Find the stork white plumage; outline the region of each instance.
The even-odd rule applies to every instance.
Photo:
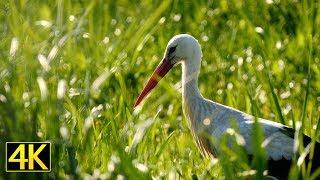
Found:
[[[201,60],[202,54],[201,47],[196,39],[190,35],[186,34],[182,34],[173,37],[168,43],[164,57],[154,72],[136,101],[134,107],[138,106],[144,98],[157,84],[160,79],[165,76],[174,65],[180,63],[182,64],[182,92],[184,113],[189,122],[191,131],[199,148],[204,155],[212,155],[216,156],[219,149],[216,144],[212,144],[209,139],[202,135],[205,133],[211,135],[216,139],[220,139],[230,126],[230,120],[236,120],[240,132],[245,141],[245,149],[248,155],[252,155],[252,126],[254,122],[254,117],[238,110],[203,98],[198,89],[198,77],[200,70]],[[267,144],[265,145],[268,161],[268,170],[270,175],[280,179],[286,178],[288,174],[294,153],[294,134],[295,130],[281,124],[272,121],[261,119],[257,119],[263,130]],[[313,157],[313,170],[319,166],[320,158],[320,146],[317,142],[315,148],[315,153]],[[307,136],[304,136],[304,143],[310,143],[311,139]]]

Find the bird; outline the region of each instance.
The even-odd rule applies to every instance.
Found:
[[[134,104],[134,108],[138,106],[142,101],[156,86],[161,79],[176,65],[181,64],[182,68],[182,97],[183,111],[189,125],[190,130],[202,155],[206,157],[219,157],[220,150],[218,144],[211,142],[210,137],[220,140],[225,135],[228,130],[232,129],[231,120],[237,123],[239,133],[242,137],[245,143],[243,147],[249,158],[253,156],[253,137],[253,126],[256,121],[264,131],[264,142],[268,142],[264,146],[266,154],[267,168],[268,176],[278,179],[287,179],[295,153],[294,149],[295,143],[295,136],[296,130],[280,123],[261,118],[257,118],[251,115],[233,108],[207,99],[202,96],[198,88],[198,79],[200,71],[202,55],[202,50],[198,40],[191,35],[187,34],[179,34],[171,38],[167,45],[163,58],[150,77]],[[312,161],[312,172],[320,165],[320,144],[315,141],[314,149],[314,153]],[[305,147],[312,142],[310,137],[303,134],[303,142]],[[307,157],[305,161],[309,160]]]

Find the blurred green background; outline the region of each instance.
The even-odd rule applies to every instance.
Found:
[[[188,33],[197,38],[202,46],[203,58],[199,82],[199,87],[204,97],[255,115],[294,127],[298,122],[302,122],[304,133],[314,137],[320,113],[320,13],[318,1],[242,0],[201,1],[195,0],[187,2],[178,0],[115,1],[93,0],[1,0],[0,5],[0,160],[1,179],[16,178],[90,178],[113,179],[160,178],[171,179],[220,178],[227,177],[242,178],[218,161],[202,158],[194,143],[181,107],[180,83],[181,69],[176,68],[162,80],[159,86],[139,108],[133,110],[133,104],[148,77],[161,59],[167,43],[172,36],[182,33]],[[4,149],[6,141],[52,141],[52,171],[48,173],[5,173]],[[230,152],[226,163],[231,164],[238,160],[235,152]]]

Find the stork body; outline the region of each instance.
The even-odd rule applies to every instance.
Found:
[[[191,131],[199,148],[204,156],[214,156],[219,155],[219,149],[218,144],[212,144],[206,135],[210,135],[215,139],[220,140],[221,138],[231,126],[231,120],[236,122],[240,133],[245,141],[244,148],[249,156],[253,156],[252,143],[254,117],[238,110],[203,98],[198,89],[198,76],[200,71],[200,67],[202,54],[201,48],[197,40],[191,36],[183,33],[172,38],[169,42],[163,59],[149,80],[147,84],[134,105],[137,106],[142,100],[157,84],[160,78],[164,77],[165,75],[175,64],[182,63],[182,94],[184,114],[188,119]],[[267,154],[269,175],[281,179],[286,179],[289,171],[294,152],[294,130],[281,124],[271,121],[258,118],[258,122],[264,131],[265,141],[265,149]],[[320,145],[316,142],[315,153],[313,159],[313,170],[320,165]],[[305,143],[310,143],[311,139],[305,135],[304,139]]]

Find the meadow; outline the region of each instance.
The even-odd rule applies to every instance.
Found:
[[[93,0],[58,0],[54,1],[44,0],[1,0],[0,6],[0,179],[30,178],[57,179],[80,178],[113,179],[242,179],[252,172],[252,167],[245,159],[240,157],[237,149],[224,148],[227,154],[218,160],[203,158],[194,142],[182,110],[180,89],[181,85],[181,68],[174,68],[143,103],[139,108],[133,109],[134,102],[147,79],[161,59],[168,40],[176,34],[187,33],[197,38],[202,46],[203,56],[201,72],[199,78],[199,88],[204,97],[254,115],[260,117],[282,123],[294,128],[301,127],[300,131],[319,141],[320,91],[320,5],[319,1],[279,0],[228,0],[215,1],[192,0],[187,2],[178,0],[115,1]],[[9,141],[50,141],[52,145],[52,169],[50,173],[6,173],[4,164],[5,143]],[[297,179],[299,171],[305,179],[311,179],[316,177],[309,174],[303,164],[299,166],[294,162],[290,179]]]

